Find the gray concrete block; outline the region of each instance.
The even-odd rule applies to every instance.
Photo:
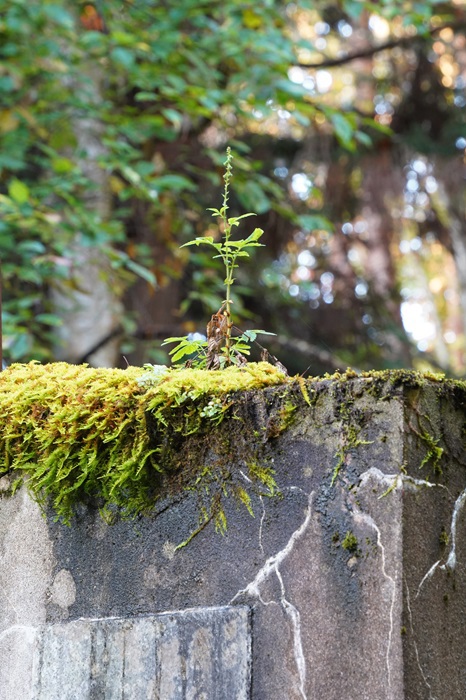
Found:
[[[63,624],[45,625],[38,631],[35,650],[31,700],[147,700],[248,700],[250,685],[250,625],[248,607],[225,607],[197,609],[125,619],[82,619]]]
[[[208,525],[182,549],[175,548],[199,527],[199,502],[194,492],[165,497],[151,515],[110,525],[103,521],[95,504],[81,504],[70,528],[43,517],[24,489],[0,502],[0,700],[31,700],[31,671],[35,637],[38,651],[61,663],[35,667],[36,695],[41,681],[46,689],[34,700],[66,700],[66,668],[71,667],[75,685],[83,684],[90,698],[105,699],[126,678],[142,699],[156,687],[160,700],[182,697],[202,700],[207,692],[206,679],[217,678],[215,688],[228,688],[220,698],[248,697],[248,679],[246,656],[239,656],[238,633],[245,649],[241,618],[229,627],[222,616],[196,621],[192,608],[228,610],[245,606],[251,610],[251,700],[460,700],[466,699],[466,392],[459,386],[448,394],[437,381],[376,388],[370,378],[342,382],[327,381],[314,385],[312,406],[301,406],[291,427],[267,444],[267,458],[273,466],[281,497],[252,494],[253,518],[230,500],[225,503],[229,528],[222,538]],[[243,424],[246,438],[251,425],[246,411],[241,422],[237,417],[215,429],[233,433]],[[250,404],[267,420],[268,403],[281,400],[270,391]],[[247,464],[228,452],[232,474],[247,474]],[[150,658],[158,671],[151,680],[146,673]],[[80,618],[96,618],[91,630]],[[206,451],[205,458],[215,464],[216,455]],[[81,669],[74,656],[88,659]],[[184,613],[163,613],[190,608]]]

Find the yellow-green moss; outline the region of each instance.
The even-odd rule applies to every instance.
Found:
[[[11,472],[27,477],[27,486],[42,504],[50,498],[57,515],[69,521],[75,503],[88,497],[97,497],[106,510],[118,509],[125,516],[147,511],[157,499],[157,473],[162,474],[168,466],[162,449],[151,437],[147,427],[147,417],[150,413],[162,430],[177,432],[184,436],[199,431],[202,425],[218,424],[231,404],[233,392],[262,388],[287,381],[285,375],[267,363],[251,363],[242,368],[229,368],[219,372],[189,369],[165,371],[154,387],[140,381],[147,373],[143,368],[111,369],[97,369],[60,363],[45,365],[31,363],[27,365],[13,365],[0,374],[0,475]]]
[[[204,499],[201,511],[203,523],[216,516],[221,530],[224,514],[220,502],[225,494],[233,496],[250,510],[249,489],[232,468],[233,463],[243,463],[247,479],[272,494],[276,487],[271,466],[267,461],[266,446],[295,420],[301,406],[312,410],[330,381],[337,383],[336,396],[343,428],[343,440],[332,479],[333,484],[343,468],[347,451],[368,443],[360,438],[361,416],[352,416],[353,380],[362,379],[364,390],[382,400],[396,394],[400,386],[412,389],[433,382],[440,392],[457,392],[460,404],[466,401],[466,383],[444,380],[441,376],[408,371],[371,372],[357,375],[352,371],[314,379],[289,378],[269,363],[252,363],[219,371],[191,369],[167,369],[153,373],[145,368],[101,369],[57,363],[46,365],[32,363],[25,365],[14,364],[0,374],[0,476],[7,474],[26,478],[28,487],[40,503],[51,503],[58,517],[69,520],[76,503],[91,498],[97,500],[106,512],[133,515],[149,511],[166,488],[196,490]],[[437,469],[443,452],[436,435],[429,442],[424,464],[429,460]],[[255,399],[248,407],[248,392],[283,385],[278,392],[264,393],[259,402]],[[221,425],[225,416],[233,417],[225,426]]]
[[[344,538],[341,543],[342,548],[353,554],[358,551],[358,541],[356,537],[352,531],[347,531]]]

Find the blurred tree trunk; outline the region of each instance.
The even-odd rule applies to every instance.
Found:
[[[114,334],[120,323],[121,307],[119,300],[112,287],[112,274],[108,260],[95,244],[87,246],[83,235],[77,234],[73,244],[72,275],[73,287],[58,284],[51,293],[56,313],[62,317],[62,326],[58,329],[59,343],[56,349],[57,359],[72,362],[88,362],[94,366],[111,367],[116,365],[118,360],[119,340]],[[98,120],[92,117],[74,119],[73,125],[79,164],[83,173],[94,185],[92,191],[87,189],[83,195],[84,203],[91,214],[97,214],[103,221],[110,218],[112,210],[112,199],[109,184],[109,174],[97,164],[100,157],[106,153],[102,141],[102,127]],[[89,71],[89,83],[87,87],[91,91],[96,104],[101,100],[103,77],[94,69]]]
[[[138,321],[132,350],[125,355],[131,364],[140,365],[152,358],[150,350],[159,345],[160,341],[168,337],[182,334],[178,313],[179,305],[182,300],[181,273],[173,248],[180,242],[174,241],[171,205],[169,201],[165,202],[164,212],[159,215],[150,215],[147,203],[135,200],[132,204],[132,212],[127,224],[127,234],[131,245],[144,246],[150,251],[150,257],[154,261],[157,284],[156,290],[143,279],[137,279],[124,296],[125,309]]]
[[[459,157],[453,161],[444,162],[437,160],[435,164],[435,173],[438,186],[437,192],[432,196],[435,213],[446,235],[446,244],[452,253],[456,270],[460,308],[461,327],[460,331],[464,336],[466,332],[466,192],[465,187],[466,167],[464,161]],[[462,356],[461,361],[463,364],[466,358]]]

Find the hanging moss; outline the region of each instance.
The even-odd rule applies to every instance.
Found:
[[[97,369],[60,363],[13,365],[0,374],[0,474],[11,473],[27,478],[27,486],[41,505],[50,501],[58,517],[69,521],[76,502],[96,497],[107,512],[116,511],[129,516],[150,510],[159,496],[160,477],[172,468],[161,434],[185,436],[210,429],[221,421],[232,404],[231,392],[257,389],[286,382],[286,376],[268,363],[251,363],[242,368],[229,368],[219,372],[200,370],[166,370],[153,382],[147,380],[147,371],[141,368],[113,369]],[[157,427],[158,440],[148,428],[148,416]]]
[[[18,485],[23,478],[40,505],[50,504],[59,518],[69,522],[77,503],[89,500],[99,503],[104,513],[131,516],[149,512],[161,496],[194,489],[200,501],[201,527],[213,518],[220,530],[226,526],[222,500],[231,495],[250,510],[250,488],[261,488],[269,494],[275,491],[274,473],[268,458],[268,445],[306,410],[311,412],[331,382],[334,388],[338,419],[343,421],[344,433],[332,483],[344,468],[346,451],[365,444],[354,430],[362,416],[353,415],[352,401],[355,388],[382,400],[398,394],[400,390],[414,403],[412,411],[420,426],[407,425],[413,434],[421,437],[424,451],[428,429],[424,415],[416,406],[416,397],[423,386],[434,386],[438,395],[452,397],[463,408],[466,404],[466,383],[447,380],[440,376],[409,371],[374,372],[357,375],[351,371],[313,379],[289,378],[269,363],[252,363],[219,371],[156,368],[98,369],[61,363],[45,365],[31,363],[26,365],[13,365],[0,374],[0,476],[5,475]],[[436,433],[427,444],[428,451],[420,466],[431,463],[438,472],[444,450]]]

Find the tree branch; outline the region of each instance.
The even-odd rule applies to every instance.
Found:
[[[359,59],[369,58],[380,52],[400,47],[408,46],[413,43],[425,40],[427,38],[431,38],[443,30],[448,28],[454,31],[458,31],[466,29],[466,22],[449,22],[430,29],[427,35],[419,35],[419,34],[392,39],[384,43],[369,47],[335,58],[324,58],[322,61],[313,63],[297,63],[296,65],[303,68],[312,69],[329,68],[343,65]]]

